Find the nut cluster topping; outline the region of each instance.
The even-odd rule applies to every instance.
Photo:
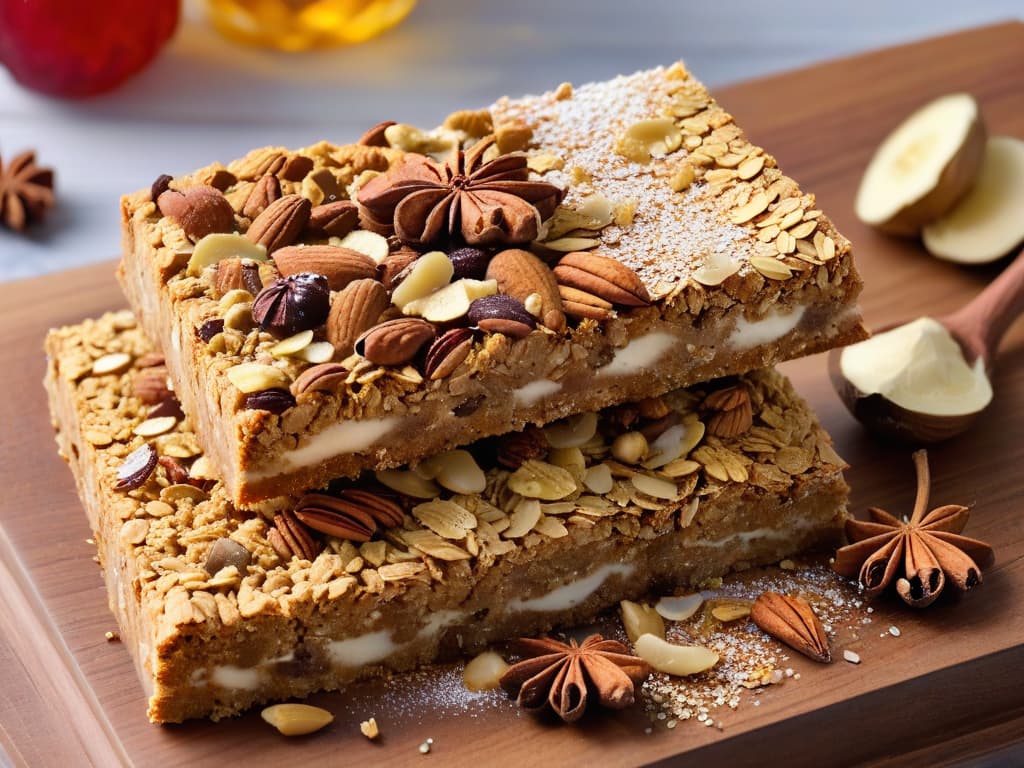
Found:
[[[410,153],[385,173],[372,179],[359,190],[357,199],[365,217],[375,226],[385,230],[391,228],[403,242],[416,248],[460,241],[470,245],[525,244],[537,238],[541,223],[553,214],[562,197],[562,191],[550,183],[528,181],[527,157],[520,155],[503,155],[485,163],[483,158],[494,139],[478,141],[468,152],[457,151],[453,159],[442,165],[425,156]]]

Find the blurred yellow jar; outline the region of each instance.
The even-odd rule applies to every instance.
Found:
[[[396,25],[408,15],[416,4],[416,0],[207,0],[208,13],[212,23],[223,35],[241,42],[289,51],[297,51],[363,42]]]

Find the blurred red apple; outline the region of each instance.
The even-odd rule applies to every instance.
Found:
[[[52,95],[78,97],[101,93],[117,86],[149,64],[173,33],[178,21],[180,0],[106,0],[90,3],[79,0],[0,0],[0,61],[23,86]]]

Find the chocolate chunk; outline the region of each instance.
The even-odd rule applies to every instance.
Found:
[[[287,337],[304,330],[314,329],[326,323],[330,308],[330,291],[327,278],[322,275],[309,272],[302,272],[278,280],[265,287],[255,298],[252,308],[253,319],[265,330],[279,337]]]
[[[147,443],[141,446],[126,457],[118,471],[118,480],[114,487],[118,490],[132,490],[143,485],[149,477],[157,465],[158,457],[156,450],[152,445]]]
[[[215,318],[205,321],[197,330],[197,334],[204,342],[209,343],[213,338],[224,330],[225,323],[223,319]]]
[[[169,189],[169,185],[173,178],[173,177],[167,174],[162,174],[154,180],[151,186],[151,198],[152,202],[156,203],[160,195]]]

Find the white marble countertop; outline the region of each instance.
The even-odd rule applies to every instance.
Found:
[[[205,22],[198,0],[188,0],[181,27],[161,57],[147,71],[110,95],[79,102],[49,99],[21,89],[0,67],[0,155],[6,158],[25,148],[36,148],[40,164],[56,168],[58,204],[43,225],[22,236],[0,228],[0,281],[12,280],[115,257],[119,249],[119,195],[148,185],[159,173],[179,174],[216,160],[228,161],[262,144],[305,145],[324,138],[340,142],[356,139],[364,129],[386,118],[431,127],[452,110],[487,105],[500,95],[540,92],[567,80],[578,84],[683,58],[698,77],[713,86],[958,29],[1022,16],[1021,0],[903,0],[861,0],[857,3],[740,0],[700,5],[682,0],[592,0],[572,3],[541,0],[423,0],[403,25],[362,46],[303,54],[285,54],[238,46],[219,37]]]

